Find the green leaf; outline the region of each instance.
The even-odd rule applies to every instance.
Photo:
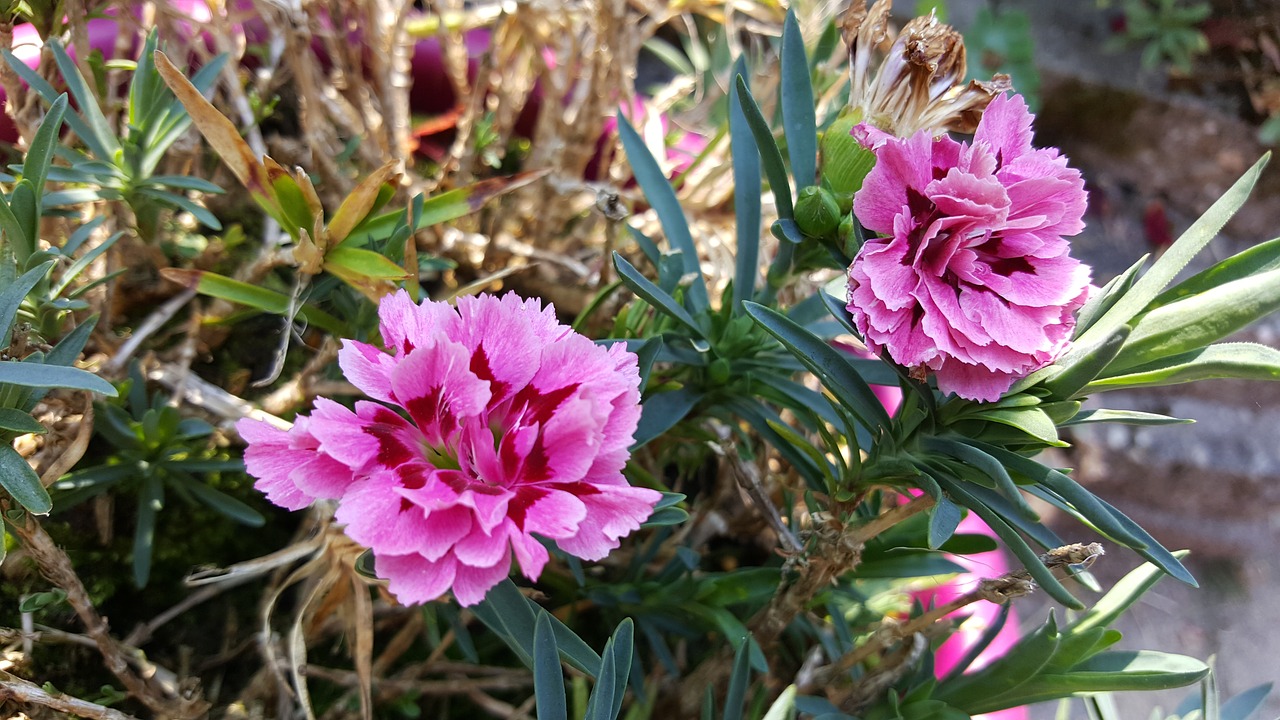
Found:
[[[1115,357],[1121,353],[1131,331],[1128,326],[1122,326],[1101,343],[1079,357],[1069,366],[1063,367],[1060,373],[1051,377],[1042,384],[1055,397],[1069,398],[1079,396],[1088,383],[1100,376]]]
[[[962,513],[959,507],[944,495],[936,499],[936,503],[929,513],[928,540],[928,548],[933,549],[938,549],[952,537],[962,519]]]
[[[1005,544],[1049,596],[1071,609],[1084,609],[1083,604],[1072,595],[1043,563],[1039,555],[1032,550],[1017,532],[1007,524],[1003,516],[996,513],[969,493],[967,488],[945,477],[939,477],[937,482],[951,493],[954,499],[967,507],[980,517]]]
[[[974,413],[969,417],[1006,425],[1022,432],[1034,439],[1047,445],[1055,447],[1067,447],[1068,443],[1061,441],[1058,437],[1055,423],[1039,406],[1010,408],[995,408]]]
[[[1195,579],[1174,554],[1167,550],[1148,533],[1125,515],[1117,510],[1103,499],[1097,498],[1103,507],[1108,510],[1119,525],[1143,542],[1146,547],[1142,548],[1133,548],[1140,556],[1156,565],[1176,579],[1193,587],[1199,587]]]
[[[8,200],[0,192],[0,229],[8,239],[13,250],[14,257],[19,264],[25,264],[27,260],[35,250],[35,245],[33,241],[28,235],[26,230],[16,217]]]
[[[52,103],[33,138],[23,163],[23,175],[30,180],[38,196],[43,192],[49,168],[58,139],[68,102],[67,94],[62,94]]]
[[[238,523],[251,527],[262,527],[265,523],[265,517],[245,503],[202,482],[181,479],[182,486],[189,490],[195,497],[212,509]]]
[[[1214,238],[1222,227],[1246,201],[1270,157],[1268,152],[1248,171],[1158,259],[1152,267],[1095,323],[1077,339],[1060,364],[1070,366],[1075,358],[1091,349],[1146,308],[1200,250]]]
[[[66,601],[67,593],[59,587],[49,591],[39,592],[25,596],[19,604],[19,613],[32,613],[40,611],[47,607],[58,605]]]
[[[1280,269],[1233,281],[1140,315],[1135,319],[1133,331],[1121,354],[1108,367],[1108,375],[1129,367],[1147,364],[1163,358],[1202,348],[1280,309]]]
[[[1020,686],[1032,680],[1052,659],[1062,639],[1052,610],[1047,620],[1035,632],[1023,638],[1012,648],[980,671],[948,681],[939,686],[933,693],[933,698],[974,714],[973,707],[982,703],[985,699],[1014,691]]]
[[[29,512],[39,515],[48,514],[52,508],[52,503],[49,495],[34,471],[9,443],[0,442],[0,487],[7,491],[11,497]]]
[[[156,175],[148,178],[141,184],[145,187],[173,188],[210,194],[221,194],[226,191],[220,186],[202,178],[182,175]]]
[[[89,136],[80,136],[98,159],[112,162],[116,161],[121,149],[114,132],[100,109],[97,97],[90,89],[75,63],[57,39],[52,37],[47,44],[52,53],[70,93],[75,100],[78,108],[86,123]]]
[[[185,196],[156,188],[144,186],[136,189],[135,194],[145,197],[150,198],[163,204],[184,211],[188,213],[204,226],[216,231],[221,230],[223,226],[218,218],[204,206]]]
[[[117,392],[114,386],[92,373],[75,367],[59,366],[30,362],[5,361],[0,363],[0,383],[9,383],[25,387],[48,388],[63,388],[92,391],[110,397],[115,397]]]
[[[1248,689],[1232,697],[1223,704],[1220,711],[1222,720],[1249,720],[1261,706],[1271,692],[1273,684],[1269,682]]]
[[[621,280],[629,289],[656,309],[685,326],[697,337],[704,338],[705,334],[693,316],[671,296],[645,277],[620,254],[615,252],[613,256],[613,262]]]
[[[483,601],[472,608],[477,617],[506,643],[528,667],[532,667],[534,633],[538,617],[545,615],[552,624],[561,656],[572,666],[593,677],[600,674],[601,658],[570,629],[535,603],[525,597],[510,579],[504,579],[487,593]]]
[[[0,327],[4,328],[3,335],[0,335],[0,340],[7,348],[11,342],[11,335],[17,316],[18,311],[23,301],[32,290],[47,274],[56,261],[50,260],[26,272],[0,291]]]
[[[61,94],[35,70],[26,65],[24,61],[18,58],[8,48],[0,48],[0,54],[14,72],[47,102],[53,103]],[[109,147],[98,142],[91,127],[76,112],[64,116],[64,121],[76,136],[81,138],[97,158],[109,161],[113,160],[114,154]],[[73,92],[78,105],[82,107],[80,98]],[[97,107],[95,100],[92,107]],[[83,91],[83,78],[81,87]]]
[[[777,698],[761,720],[794,720],[796,713],[796,699],[798,690],[796,685],[789,685]]]
[[[1159,414],[1136,411],[1104,409],[1084,410],[1060,425],[1065,427],[1070,426],[1094,423],[1114,423],[1143,426],[1156,426],[1193,423],[1195,420],[1177,418]]]
[[[1002,463],[994,457],[981,449],[959,441],[943,437],[926,438],[925,447],[937,451],[956,459],[981,472],[995,482],[997,490],[1011,503],[1021,516],[1032,522],[1039,522],[1039,516],[1026,500]]]
[[[779,147],[768,125],[743,76],[738,74],[735,83],[739,104],[752,135],[762,161],[762,165],[769,182],[778,215],[782,219],[794,219],[793,201],[788,176]]]
[[[873,432],[889,425],[890,419],[884,408],[865,381],[849,363],[847,358],[823,340],[780,313],[761,305],[749,302],[744,304],[747,313],[764,329],[776,338],[803,364],[818,376],[844,407],[856,415],[867,429]]]
[[[704,392],[692,387],[685,387],[677,390],[653,394],[646,398],[642,405],[642,413],[636,430],[631,448],[632,452],[661,435],[685,418],[704,396]]]
[[[973,443],[978,447],[1013,471],[1047,488],[1062,497],[1102,532],[1116,541],[1136,550],[1147,548],[1146,539],[1132,532],[1130,528],[1118,520],[1110,507],[1066,474],[1048,467],[1036,461],[1001,448],[981,443]]]
[[[553,628],[548,615],[542,615],[537,618],[534,635],[533,658],[534,687],[537,719],[542,720],[567,720],[568,715],[563,674]]]
[[[1208,667],[1201,661],[1185,656],[1149,651],[1132,651],[1128,652],[1105,652],[1090,658],[1067,673],[1043,675],[1006,694],[989,696],[965,708],[968,713],[977,714],[1086,693],[1125,691],[1151,691],[1181,687],[1197,682],[1208,673]]]
[[[548,174],[545,170],[523,172],[509,177],[490,178],[428,198],[422,203],[421,212],[413,215],[413,232],[461,218],[475,212],[485,205],[489,200],[521,187]],[[356,227],[343,243],[358,246],[366,245],[371,239],[378,240],[390,238],[398,224],[403,224],[405,214],[403,210],[371,217]]]
[[[289,311],[290,300],[287,295],[262,287],[238,281],[228,277],[205,271],[166,268],[160,272],[165,278],[210,296],[249,306],[272,314],[283,315]],[[348,334],[345,323],[333,316],[310,305],[303,304],[298,313],[310,324],[340,336]]]
[[[665,235],[672,248],[682,253],[683,275],[693,277],[689,290],[689,300],[696,311],[702,311],[710,307],[707,292],[700,265],[698,250],[693,240],[688,223],[673,189],[642,139],[620,111],[618,115],[618,133],[634,175],[646,198],[657,214]]]
[[[379,253],[343,244],[330,250],[325,256],[325,269],[333,272],[335,267],[341,268],[353,274],[373,279],[402,280],[408,276],[406,270]]]
[[[37,194],[34,186],[29,179],[22,178],[14,187],[9,200],[9,206],[18,224],[22,229],[24,237],[32,240],[34,249],[34,240],[39,237],[39,229],[38,225],[41,214],[41,210],[37,201]]]
[[[133,568],[135,585],[140,588],[144,587],[148,584],[152,558],[157,514],[164,506],[164,490],[162,481],[154,475],[148,475],[143,480],[138,501],[133,549]]]
[[[1280,238],[1276,238],[1247,249],[1220,262],[1165,291],[1149,304],[1148,309],[1153,309],[1164,306],[1188,297],[1200,294],[1227,283],[1275,270],[1280,269]]]
[[[31,433],[38,434],[47,434],[47,428],[37,421],[28,413],[11,408],[0,408],[0,429],[6,430],[21,434]]]
[[[761,181],[760,156],[743,112],[738,86],[735,82],[730,89],[728,122],[734,186],[734,204],[736,235],[735,271],[733,287],[732,304],[734,312],[739,311],[741,302],[753,298],[758,274],[759,245],[761,230]],[[745,59],[740,56],[734,65],[733,73],[734,77],[745,77],[747,73]]]
[[[724,711],[722,716],[723,720],[742,720],[746,699],[746,692],[749,686],[750,676],[749,652],[750,644],[749,639],[737,647],[733,668],[726,693]]]
[[[1219,343],[1197,350],[1165,358],[1158,362],[1126,369],[1123,374],[1101,378],[1089,384],[1084,390],[1085,394],[1110,390],[1171,385],[1210,379],[1231,378],[1258,380],[1280,380],[1280,351],[1263,345],[1251,343]]]
[[[793,174],[798,188],[812,185],[816,179],[817,140],[814,96],[804,42],[794,8],[790,8],[784,21],[780,59],[779,95],[782,111],[784,131]]]
[[[76,278],[83,272],[99,257],[108,250],[124,235],[124,231],[120,231],[113,234],[107,239],[78,258],[74,263],[61,273],[56,284],[52,287],[52,294],[56,297],[62,295]]]

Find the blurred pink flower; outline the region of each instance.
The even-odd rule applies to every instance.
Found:
[[[997,577],[1011,571],[1002,551],[998,549],[988,552],[962,556],[951,556],[951,560],[967,568],[969,572],[955,577],[935,587],[913,592],[912,596],[926,607],[943,605],[973,590],[982,578]],[[994,624],[1001,611],[1000,606],[989,602],[981,601],[956,612],[956,615],[968,616],[956,631],[944,641],[935,653],[935,675],[942,677],[949,673],[978,641],[987,628]],[[988,646],[969,667],[967,671],[975,671],[984,667],[1003,655],[1016,644],[1020,636],[1016,610],[1011,610],[1005,625]],[[957,528],[958,533],[993,535],[989,527],[975,515],[969,512]],[[1026,708],[1013,708],[975,717],[975,720],[1025,720],[1029,717]]]
[[[876,354],[885,348],[894,361],[915,371],[936,373],[939,390],[979,401],[997,401],[1015,380],[1051,362],[1064,349],[1074,326],[1074,312],[1086,301],[1090,269],[1071,257],[1065,237],[1080,232],[1086,201],[1082,178],[1055,149],[1035,149],[1031,143],[1031,115],[1020,95],[993,99],[969,145],[922,131],[902,140],[864,123],[853,130],[859,140],[876,151],[877,163],[855,197],[854,213],[864,226],[887,237],[869,238],[849,269],[849,310],[868,347]]]
[[[602,559],[649,516],[661,493],[628,485],[622,473],[640,414],[637,359],[620,344],[606,349],[558,322],[551,307],[513,295],[458,298],[456,309],[438,301],[414,304],[403,291],[383,299],[380,309],[382,339],[390,353],[358,341],[346,340],[338,359],[346,378],[377,402],[359,401],[352,410],[323,398],[287,432],[251,419],[237,425],[247,442],[246,466],[270,500],[292,510],[318,499],[338,499],[335,517],[352,539],[374,550],[376,570],[400,602],[421,604],[451,590],[461,605],[473,605],[510,572],[513,553],[526,577],[535,581],[550,557],[535,535],[554,541],[565,552],[587,560]]]

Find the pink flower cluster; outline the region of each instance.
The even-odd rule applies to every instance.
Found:
[[[1080,232],[1087,200],[1081,176],[1056,150],[1032,147],[1031,115],[1020,95],[995,98],[986,110],[970,145],[922,131],[902,140],[864,123],[853,130],[856,138],[875,151],[878,161],[855,197],[854,213],[864,226],[884,236],[867,240],[849,269],[849,310],[868,347],[876,354],[884,350],[901,366],[935,373],[939,389],[978,401],[996,401],[1018,379],[1051,362],[1064,349],[1074,327],[1074,313],[1088,298],[1090,269],[1070,256],[1066,237]]]
[[[451,590],[461,605],[473,605],[509,574],[513,553],[525,577],[536,580],[550,556],[536,535],[552,541],[565,552],[590,561],[603,558],[648,517],[662,494],[629,485],[622,474],[640,414],[637,359],[620,344],[606,349],[558,322],[551,307],[513,295],[459,298],[456,308],[440,302],[413,303],[403,291],[385,298],[380,305],[381,334],[388,351],[347,339],[338,359],[346,378],[377,402],[359,401],[352,410],[323,397],[286,432],[259,421],[244,419],[237,426],[247,443],[246,466],[270,501],[294,510],[320,499],[338,500],[335,517],[350,538],[374,550],[376,571],[400,602],[421,604]]]

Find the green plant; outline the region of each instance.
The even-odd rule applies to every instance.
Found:
[[[154,174],[174,143],[188,130],[192,118],[164,85],[151,59],[157,45],[157,34],[153,31],[146,39],[131,78],[125,114],[126,130],[118,134],[108,121],[95,94],[64,47],[54,38],[47,45],[79,110],[66,116],[68,126],[85,145],[86,153],[55,144],[54,153],[70,165],[49,168],[47,175],[30,177],[86,187],[59,190],[44,197],[44,205],[54,209],[99,200],[119,200],[128,205],[137,220],[139,234],[149,242],[157,239],[160,210],[173,209],[188,212],[203,224],[216,230],[222,225],[212,213],[186,196],[186,192],[221,193],[219,186],[197,177]],[[47,102],[52,103],[60,96],[51,84],[6,49],[0,51],[9,66]],[[193,85],[206,93],[215,83],[226,58],[219,55],[193,75]],[[22,166],[13,168],[23,174]]]
[[[1210,16],[1213,7],[1207,2],[1184,0],[1125,0],[1121,6],[1125,20],[1124,31],[1108,44],[1112,49],[1145,43],[1142,53],[1142,65],[1150,70],[1167,62],[1173,70],[1183,75],[1190,74],[1194,60],[1209,50],[1207,39],[1197,26]]]
[[[149,580],[153,543],[158,513],[163,509],[168,491],[187,503],[203,505],[243,525],[259,528],[265,521],[263,516],[241,501],[217,489],[197,476],[243,472],[243,462],[208,442],[215,429],[209,423],[195,418],[184,418],[162,392],[147,396],[145,382],[135,367],[127,384],[125,407],[112,403],[96,403],[95,433],[114,450],[103,463],[74,471],[53,484],[61,510],[107,491],[117,494],[134,491],[137,495],[133,551],[133,572],[136,585],[143,588]]]

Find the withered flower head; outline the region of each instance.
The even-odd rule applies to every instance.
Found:
[[[989,82],[971,81],[965,85],[966,59],[963,37],[950,26],[940,22],[933,14],[913,19],[904,26],[878,65],[874,66],[879,47],[891,36],[888,25],[892,0],[876,0],[868,11],[865,0],[853,0],[841,19],[842,35],[849,49],[851,74],[851,107],[860,110],[863,120],[892,135],[907,137],[922,129],[930,129],[935,135],[947,131],[972,133],[990,99],[1012,88],[1008,75],[997,75]]]

